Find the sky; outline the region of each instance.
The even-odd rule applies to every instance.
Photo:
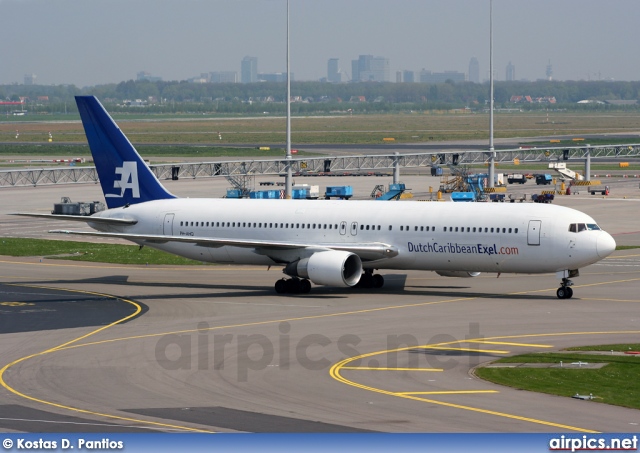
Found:
[[[25,74],[36,74],[36,84],[50,85],[71,84],[81,87],[132,80],[142,70],[165,80],[184,80],[214,71],[239,71],[241,60],[246,56],[258,57],[258,73],[286,72],[286,0],[0,0],[0,84],[23,83]],[[489,79],[489,0],[290,0],[290,31],[291,69],[295,80],[317,80],[327,76],[327,59],[338,58],[341,69],[351,76],[351,61],[363,54],[389,58],[393,82],[397,71],[427,69],[437,73],[449,70],[467,73],[470,58],[479,59],[481,79]],[[550,60],[555,80],[640,80],[640,60],[637,53],[640,0],[493,0],[494,62],[495,80],[505,80],[505,67],[510,61],[515,67],[516,79],[542,80]]]

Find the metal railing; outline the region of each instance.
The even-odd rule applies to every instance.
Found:
[[[438,151],[415,153],[312,157],[296,158],[291,161],[293,172],[298,173],[374,172],[399,168],[411,168],[484,163],[488,161],[489,154],[488,150],[475,150],[453,151]],[[187,178],[222,177],[248,175],[280,175],[285,172],[286,163],[284,159],[248,160],[191,163],[156,164],[149,166],[158,179]],[[630,145],[618,145],[524,148],[496,150],[496,162],[502,163],[518,161],[522,162],[552,162],[564,160],[571,162],[586,160],[588,156],[592,159],[612,158],[617,159],[640,157],[640,143]],[[0,171],[0,187],[32,186],[60,184],[91,183],[99,182],[95,167],[65,167],[63,168],[38,168]]]

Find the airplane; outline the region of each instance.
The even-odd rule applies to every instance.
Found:
[[[280,266],[285,276],[275,283],[276,293],[309,293],[312,284],[339,287],[382,288],[385,278],[375,271],[383,270],[426,270],[447,277],[474,277],[482,273],[555,273],[561,282],[556,294],[560,300],[573,297],[572,278],[579,276],[579,269],[602,260],[615,250],[616,244],[611,235],[601,229],[592,217],[570,208],[547,204],[474,203],[356,200],[294,200],[199,198],[179,198],[165,189],[96,97],[77,95],[76,100],[108,209],[89,216],[34,214],[18,214],[86,222],[94,231],[53,230],[52,233],[118,238],[203,262]]]

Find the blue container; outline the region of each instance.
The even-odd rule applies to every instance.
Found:
[[[344,197],[349,196],[349,197],[353,195],[353,190],[352,186],[326,186],[325,197]]]

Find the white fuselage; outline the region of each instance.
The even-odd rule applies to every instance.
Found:
[[[137,218],[138,223],[130,226],[107,226],[89,223],[93,228],[108,232],[238,240],[303,243],[310,245],[307,249],[280,250],[276,247],[206,246],[173,242],[138,242],[169,252],[197,260],[222,263],[274,265],[306,257],[317,248],[339,244],[386,244],[398,250],[394,256],[363,260],[363,268],[482,272],[545,273],[580,268],[598,261],[610,253],[616,245],[609,234],[597,228],[571,232],[570,224],[596,225],[590,216],[572,209],[548,204],[514,203],[388,202],[381,201],[212,199],[181,199],[152,201],[102,212],[99,217]]]

